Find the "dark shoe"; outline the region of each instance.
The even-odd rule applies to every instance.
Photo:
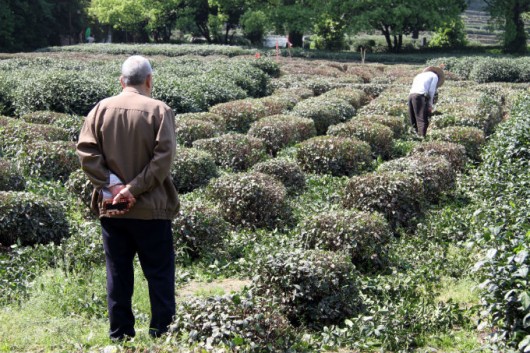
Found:
[[[114,337],[110,337],[111,341],[115,343],[119,343],[130,342],[134,337],[134,335],[122,335],[120,336]]]
[[[166,330],[162,330],[152,329],[153,328],[149,329],[149,335],[153,338],[158,338],[162,336],[168,332],[166,328]]]

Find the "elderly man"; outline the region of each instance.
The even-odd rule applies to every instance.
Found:
[[[150,97],[152,86],[152,69],[148,60],[140,56],[131,56],[123,63],[120,81],[123,89],[120,94],[103,100],[94,107],[86,118],[80,134],[77,149],[82,168],[95,188],[92,199],[92,207],[99,215],[106,258],[108,311],[110,322],[110,339],[120,340],[135,336],[135,319],[131,307],[134,279],[133,260],[137,252],[144,275],[148,283],[151,310],[150,335],[156,337],[166,332],[175,312],[175,294],[174,281],[175,271],[174,252],[172,240],[171,220],[179,210],[178,194],[169,176],[170,167],[175,153],[174,113],[166,104]]]
[[[421,137],[425,137],[429,123],[429,117],[432,113],[434,104],[434,98],[437,88],[441,86],[445,79],[443,69],[439,67],[429,66],[423,70],[423,72],[415,76],[409,95],[408,99],[409,115],[412,125],[416,132]]]

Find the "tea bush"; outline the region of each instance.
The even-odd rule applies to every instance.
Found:
[[[472,160],[476,161],[480,161],[480,151],[485,142],[485,138],[484,134],[480,129],[472,127],[464,127],[455,126],[437,130],[432,129],[428,135],[430,139],[434,140],[458,143],[465,147],[467,156]]]
[[[71,173],[81,167],[75,148],[75,143],[71,141],[36,141],[25,145],[14,159],[24,172],[27,175],[40,178],[47,180],[55,180],[66,181]]]
[[[290,146],[310,138],[316,135],[314,120],[295,116],[285,115],[275,115],[260,119],[252,124],[247,134],[264,140],[269,154],[275,156],[279,150],[285,147]]]
[[[290,210],[286,201],[286,190],[282,183],[270,175],[253,172],[245,173],[227,174],[212,182],[210,190],[210,194],[214,200],[218,202],[222,213],[226,220],[235,225],[239,225],[247,227],[271,227],[280,226],[290,222]]]
[[[24,145],[38,141],[66,141],[70,140],[69,132],[61,128],[43,124],[33,124],[24,122],[17,119],[5,118],[0,122],[0,149],[4,156],[11,157],[15,156]]]
[[[282,310],[293,325],[298,326],[303,325],[318,328],[331,324],[337,324],[359,312],[362,305],[358,290],[357,276],[350,258],[343,253],[320,250],[299,250],[287,251],[283,250],[259,259],[256,271],[256,275],[253,279],[254,290],[257,295],[272,298],[281,305]]]
[[[374,157],[380,156],[384,159],[388,159],[391,155],[393,147],[393,133],[391,129],[385,125],[363,121],[357,121],[356,119],[345,123],[335,125],[329,127],[327,134],[333,136],[348,138],[356,138],[369,144],[373,153]]]
[[[299,99],[291,95],[285,94],[281,95],[277,93],[276,95],[266,96],[268,97],[259,98],[259,100],[265,107],[266,113],[265,111],[265,116],[278,115],[286,113],[291,110],[298,103]]]
[[[306,99],[298,103],[292,110],[292,114],[311,119],[315,122],[315,127],[318,135],[322,135],[325,134],[329,126],[348,120],[355,115],[355,109],[346,101],[340,98],[326,97],[315,97]]]
[[[337,176],[345,175],[350,176],[361,173],[369,169],[372,161],[370,146],[365,142],[352,138],[347,138],[331,136],[317,136],[299,144],[296,153],[296,159],[304,171],[313,173],[326,174]]]
[[[356,109],[360,108],[364,104],[368,103],[368,98],[366,94],[363,90],[354,88],[336,88],[331,90],[324,93],[321,97],[334,98],[338,98],[342,99],[346,101]]]
[[[23,174],[19,173],[14,165],[11,161],[5,160],[0,158],[0,191],[21,191],[25,189],[25,180]]]
[[[58,203],[32,193],[22,192],[4,192],[0,191],[0,213],[2,216],[0,219],[0,243],[4,246],[9,246],[14,244],[23,245],[30,245],[40,243],[60,242],[58,241],[69,236],[69,227],[63,207]]]
[[[254,99],[247,99],[243,100],[237,100],[224,103],[218,104],[210,108],[210,112],[222,116],[225,120],[227,130],[244,133],[246,133],[254,121],[258,120],[266,115],[266,109],[264,104],[260,100]]]
[[[355,267],[363,272],[372,272],[384,269],[387,264],[387,256],[389,244],[392,234],[390,227],[383,216],[375,212],[368,212],[353,210],[341,210],[317,214],[302,221],[299,238],[304,247],[308,249],[319,249],[333,251],[347,251]]]
[[[218,209],[213,206],[203,202],[193,202],[189,203],[183,202],[181,209],[178,215],[173,221],[173,227],[174,243],[176,248],[183,248],[191,259],[195,259],[203,257],[210,258],[217,258],[222,255],[225,248],[225,242],[230,230],[230,224],[225,221]]]
[[[252,172],[267,174],[272,176],[284,184],[288,192],[296,193],[305,188],[305,175],[299,166],[295,162],[281,158],[276,158],[258,163],[252,167]]]
[[[176,153],[171,165],[170,173],[173,183],[178,191],[181,193],[189,192],[199,187],[207,185],[210,180],[218,176],[218,169],[212,156],[207,152],[192,148],[177,148]]]
[[[193,142],[200,139],[205,139],[214,137],[224,132],[224,129],[220,130],[219,125],[205,119],[197,119],[193,117],[193,114],[201,114],[199,113],[187,113],[185,117],[177,117],[175,124],[176,141],[180,145],[186,147],[191,147]]]
[[[439,155],[435,156],[426,154],[416,154],[408,157],[400,158],[385,162],[378,167],[377,172],[397,172],[410,173],[422,180],[426,199],[432,202],[436,202],[440,198],[441,194],[450,191],[455,187],[456,179],[456,171],[445,157]]]
[[[413,229],[417,221],[422,214],[423,208],[425,201],[422,181],[413,175],[399,172],[388,171],[390,172],[379,172],[353,177],[349,180],[344,193],[343,204],[345,208],[354,208],[366,211],[376,211],[382,213],[389,222],[395,231],[398,227],[403,227],[409,229]]]
[[[53,124],[56,120],[67,118],[68,114],[51,111],[48,111],[39,111],[31,112],[21,116],[20,118],[26,122],[30,123],[41,124]]]
[[[277,352],[292,352],[292,347],[298,344],[296,331],[277,307],[265,299],[246,294],[230,294],[228,295],[205,298],[190,298],[178,304],[174,321],[170,326],[170,336],[194,345],[211,350],[216,346],[223,346],[230,351],[239,351],[253,353]]]
[[[472,171],[464,186],[472,201],[473,206],[470,232],[480,250],[480,257],[475,267],[481,282],[482,320],[493,328],[492,340],[502,352],[510,348],[514,351],[523,352],[530,348],[530,332],[528,322],[530,311],[528,268],[530,264],[529,247],[530,223],[530,191],[530,176],[528,169],[530,158],[530,96],[525,92],[517,101],[508,120],[500,125],[482,153],[483,162],[476,170]]]
[[[264,140],[250,136],[234,133],[228,133],[214,138],[197,140],[193,142],[193,147],[210,153],[213,157],[217,165],[226,168],[230,168],[236,171],[243,171],[249,168],[266,157],[266,152]]]
[[[371,123],[375,123],[383,125],[389,127],[393,133],[393,138],[399,138],[406,132],[407,128],[405,124],[404,119],[401,117],[386,115],[359,115],[355,117],[355,121],[362,123],[368,122]]]
[[[423,142],[414,146],[410,154],[412,156],[418,155],[437,156],[442,156],[446,158],[454,169],[455,171],[460,172],[464,171],[467,161],[466,151],[463,145],[456,143],[441,141],[423,141]]]
[[[71,172],[68,179],[65,184],[66,188],[72,193],[76,195],[82,202],[86,207],[90,208],[92,195],[94,188],[86,175],[83,170],[79,169],[78,170]]]

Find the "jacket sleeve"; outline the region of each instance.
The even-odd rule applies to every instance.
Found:
[[[78,155],[82,169],[96,189],[100,189],[108,185],[109,177],[110,173],[106,165],[105,159],[103,155],[97,139],[97,134],[96,117],[98,112],[99,104],[98,103],[92,110],[85,119],[83,126],[80,133],[78,142],[76,147],[76,151]]]
[[[137,176],[128,183],[130,192],[135,196],[137,196],[152,189],[157,186],[162,184],[165,178],[169,175],[172,161],[173,161],[176,149],[176,140],[174,124],[174,115],[171,109],[167,107],[161,108],[160,117],[160,124],[156,136],[156,141],[153,156],[149,162]]]

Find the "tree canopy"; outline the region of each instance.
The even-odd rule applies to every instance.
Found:
[[[503,31],[503,42],[504,50],[509,53],[514,53],[523,54],[527,52],[527,36],[523,19],[523,14],[530,11],[530,0],[485,0],[492,17]]]

